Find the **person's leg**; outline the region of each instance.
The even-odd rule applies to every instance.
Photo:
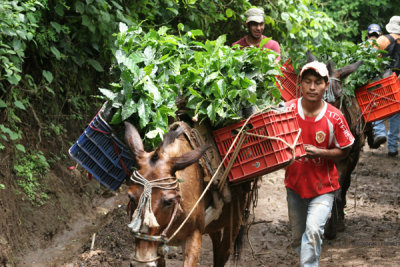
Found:
[[[332,209],[333,202],[334,198],[334,193],[332,192],[330,193],[324,194],[316,197],[311,200],[308,206],[308,211],[305,231],[302,237],[300,259],[300,266],[318,266],[320,254],[321,254],[322,238],[324,231],[324,227]]]
[[[389,118],[389,122],[388,141],[388,155],[391,156],[396,156],[398,152],[399,133],[400,131],[400,113],[398,113],[393,115]]]
[[[383,122],[383,120],[377,120],[379,121],[372,122],[373,130],[373,144],[369,146],[374,149],[379,148],[380,145],[386,142],[387,139],[386,134],[386,128]]]
[[[307,202],[303,199],[301,199],[299,195],[292,190],[286,187],[287,193],[288,213],[292,236],[292,247],[298,255],[300,255],[301,239],[303,234],[305,230],[306,223],[307,209]]]

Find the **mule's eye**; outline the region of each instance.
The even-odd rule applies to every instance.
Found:
[[[164,207],[168,207],[172,206],[174,202],[174,198],[170,198],[166,199],[163,199],[163,205]]]

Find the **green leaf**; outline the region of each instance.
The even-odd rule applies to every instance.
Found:
[[[259,48],[261,48],[271,40],[273,38],[263,38],[260,43]]]
[[[4,190],[5,189],[5,185],[0,183],[0,189]]]
[[[18,150],[24,153],[26,153],[25,147],[21,144],[17,144],[16,147]]]
[[[117,93],[115,93],[108,89],[103,88],[99,88],[100,92],[108,99],[112,101],[117,97]]]
[[[111,119],[110,124],[119,124],[123,121],[122,118],[121,113],[121,109],[118,109],[114,114],[112,120]]]
[[[169,63],[169,65],[173,75],[175,75],[175,76],[180,74],[180,63],[181,63],[179,58],[176,58],[172,59]]]
[[[161,95],[158,88],[157,87],[149,77],[148,77],[145,82],[144,85],[144,89],[150,93],[153,97],[154,101],[159,102],[161,98]]]
[[[145,68],[143,69],[146,75],[150,75],[153,71],[155,67],[155,66],[154,64],[150,64],[150,65],[145,66]]]
[[[16,100],[14,103],[15,106],[20,109],[25,110],[26,110],[24,104],[20,101]]]
[[[50,49],[51,52],[56,56],[57,60],[60,60],[61,58],[61,54],[59,50],[54,46],[51,46]]]
[[[84,13],[84,9],[85,9],[84,3],[80,2],[82,1],[77,1],[75,4],[75,8],[76,12],[82,14]]]
[[[227,14],[225,15],[229,18],[233,16],[234,14],[233,10],[229,8],[228,8],[225,13]]]
[[[3,140],[8,141],[8,139],[6,135],[2,134],[0,134],[0,136]]]
[[[96,29],[96,28],[91,19],[87,15],[83,15],[82,18],[82,25],[87,26],[89,30],[93,33],[95,33]]]
[[[51,20],[50,25],[57,31],[55,32],[60,33],[62,28],[60,24],[56,22],[52,21]]]
[[[93,59],[88,59],[87,61],[95,70],[99,72],[103,72],[104,70],[102,66],[101,66],[99,62]]]
[[[164,135],[164,131],[161,128],[157,127],[157,128],[153,130],[148,132],[147,134],[146,132],[146,137],[150,139],[153,139],[157,137],[157,136],[162,137]]]
[[[15,73],[11,75],[12,76],[7,77],[7,79],[11,84],[16,85],[18,84],[21,79],[21,76]]]
[[[54,9],[57,15],[59,15],[61,17],[65,16],[64,15],[64,7],[60,4],[57,3]]]
[[[197,97],[202,98],[200,94],[192,88],[190,86],[188,89],[191,94]]]
[[[137,112],[137,104],[132,100],[134,99],[128,99],[124,105],[123,105],[121,113],[122,120],[125,120],[129,118],[133,113]]]
[[[150,119],[149,105],[146,105],[148,104],[144,102],[142,98],[140,98],[138,104],[138,108],[137,113],[140,114],[140,119],[139,123],[141,128],[145,128],[145,126],[149,123]]]
[[[18,140],[20,136],[19,135],[18,133],[14,132],[10,132],[8,133],[9,135],[11,140],[13,141]]]
[[[289,17],[288,13],[284,12],[282,13],[281,14],[281,18],[285,21],[289,21]]]
[[[210,82],[211,82],[217,78],[218,76],[219,78],[219,72],[214,72],[206,76],[206,78],[204,80],[204,85],[206,85]]]
[[[0,100],[0,108],[6,108],[7,106],[7,105],[1,98]]]
[[[43,77],[44,76],[48,83],[51,83],[53,80],[53,76],[51,72],[46,70],[43,70],[42,73]]]
[[[215,121],[216,115],[216,105],[213,103],[211,103],[207,108],[207,114],[209,118],[211,121]]]

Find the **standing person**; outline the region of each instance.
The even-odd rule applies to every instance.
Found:
[[[383,56],[389,56],[391,59],[390,69],[398,75],[400,74],[400,16],[393,16],[390,20],[386,26],[386,30],[390,33],[386,35],[381,35],[376,41],[379,49],[388,51],[389,52]],[[373,125],[373,135],[374,133],[373,144],[369,146],[372,148],[377,148],[388,140],[388,157],[396,157],[398,154],[398,147],[400,127],[400,113],[392,115],[389,119],[388,125],[389,127],[388,132],[386,132],[386,127],[383,122],[383,119],[372,123]]]
[[[300,86],[303,97],[286,102],[286,106],[294,109],[297,113],[302,138],[305,145],[306,157],[297,160],[291,165],[286,168],[285,177],[285,184],[287,192],[288,212],[292,235],[292,247],[300,257],[300,266],[318,266],[321,250],[324,227],[331,211],[334,199],[334,192],[340,188],[338,172],[333,161],[345,158],[348,154],[354,138],[342,113],[336,108],[323,100],[324,93],[328,88],[328,71],[326,65],[318,61],[314,61],[305,65],[300,72],[301,81]]]
[[[263,35],[264,30],[265,26],[264,15],[264,11],[259,8],[250,8],[245,14],[246,19],[245,26],[248,30],[248,34],[239,40],[233,43],[232,46],[238,44],[242,47],[248,47],[250,46],[259,47],[261,40],[268,37]],[[270,39],[263,47],[263,49],[269,49],[273,50],[278,53],[278,58],[274,61],[279,62],[281,57],[280,45],[277,41]]]
[[[380,26],[377,24],[370,24],[367,29],[367,39],[370,40],[377,40],[382,34],[382,32]]]

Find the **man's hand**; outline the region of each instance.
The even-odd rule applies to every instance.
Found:
[[[350,148],[341,149],[337,148],[325,149],[319,148],[312,145],[305,145],[304,148],[305,146],[306,157],[311,158],[317,158],[317,157],[330,159],[335,160],[340,160],[347,157],[348,154],[350,150]]]
[[[308,158],[315,158],[323,156],[321,154],[321,153],[323,149],[320,149],[312,145],[305,145],[305,149],[306,155]]]

